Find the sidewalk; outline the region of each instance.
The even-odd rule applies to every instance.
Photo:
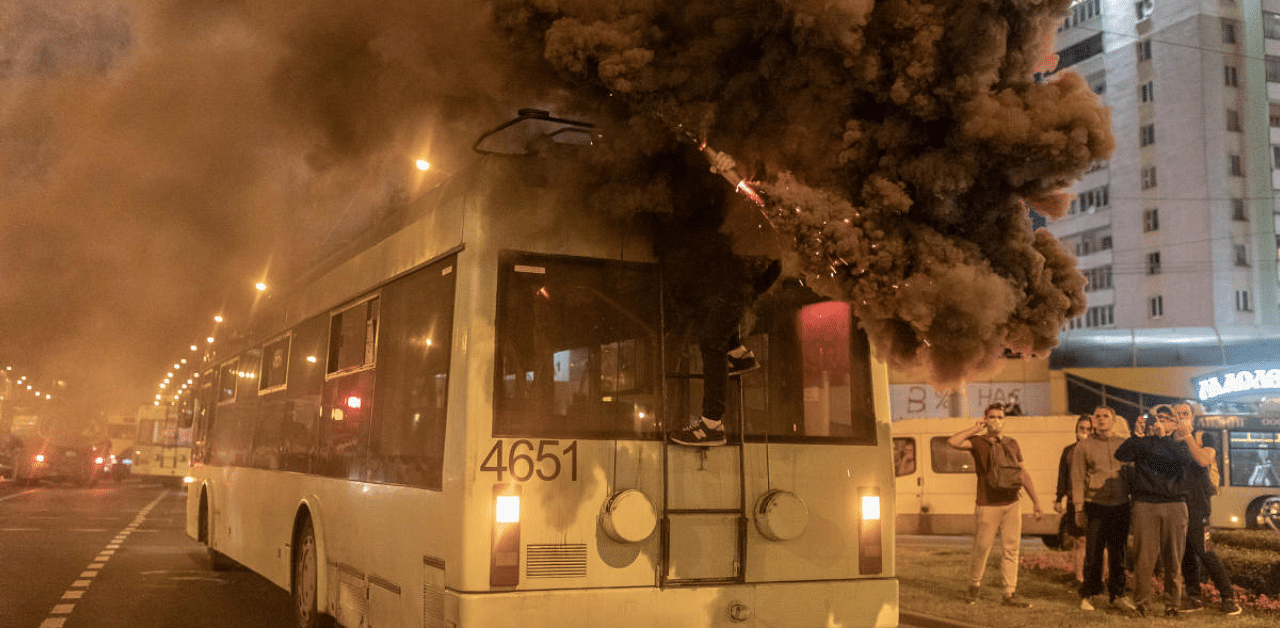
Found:
[[[986,628],[986,627],[959,621],[947,618],[912,612],[904,610],[900,610],[900,628]]]

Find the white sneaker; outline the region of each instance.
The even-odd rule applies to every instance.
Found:
[[[1137,609],[1136,605],[1130,600],[1128,596],[1121,596],[1116,598],[1112,601],[1112,605],[1117,608],[1127,611],[1136,611]]]
[[[1080,609],[1083,611],[1094,611],[1095,609],[1088,597],[1082,597],[1080,603]]]

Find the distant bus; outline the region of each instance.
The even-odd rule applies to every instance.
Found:
[[[1247,528],[1280,529],[1280,414],[1266,413],[1242,414],[1208,414],[1195,417],[1196,429],[1202,431],[1203,444],[1216,450],[1216,462],[1221,480],[1217,495],[1212,500],[1211,526],[1222,528]]]
[[[893,528],[894,494],[886,367],[872,359],[848,304],[823,300],[796,281],[781,281],[746,341],[765,367],[730,383],[727,446],[702,449],[668,445],[664,436],[697,414],[702,371],[686,334],[665,324],[661,283],[645,224],[586,209],[583,191],[561,183],[580,179],[573,156],[487,155],[393,217],[390,224],[296,292],[277,296],[252,336],[202,368],[195,394],[195,461],[188,497],[187,532],[208,546],[213,568],[234,559],[291,592],[299,625],[481,628],[793,626],[893,627],[899,623]]]
[[[952,448],[946,443],[950,436],[974,425],[980,419],[976,418],[914,418],[895,421],[892,427],[894,446],[897,501],[897,533],[904,534],[970,535],[974,532],[976,474],[972,453]],[[1059,546],[1061,518],[1053,509],[1060,459],[1063,448],[1075,442],[1076,416],[1014,416],[1006,417],[1004,431],[1018,442],[1044,513],[1040,521],[1034,520],[1032,503],[1024,491],[1021,496],[1024,535],[1041,537],[1049,547]]]
[[[160,406],[143,406],[139,411],[137,423],[137,434],[133,447],[134,454],[129,474],[143,480],[181,483],[191,470],[192,429],[190,419],[183,421],[179,413],[168,404]]]

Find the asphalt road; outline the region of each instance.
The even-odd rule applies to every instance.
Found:
[[[55,485],[29,488],[0,483],[0,628],[261,628],[287,626],[292,620],[287,592],[244,568],[215,573],[206,569],[204,547],[185,536],[185,490],[131,481],[119,484],[105,483],[89,488]]]

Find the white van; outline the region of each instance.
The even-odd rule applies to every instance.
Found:
[[[946,442],[950,436],[973,425],[979,418],[917,418],[896,420],[892,425],[897,495],[897,534],[954,535],[971,535],[974,530],[976,479],[973,457],[969,451],[951,448]],[[1063,449],[1074,442],[1077,416],[1015,416],[1005,417],[1004,433],[1014,438],[1018,443],[1044,513],[1042,520],[1034,520],[1032,502],[1024,492],[1021,498],[1024,536],[1040,536],[1048,547],[1060,546],[1060,517],[1053,508],[1056,492],[1059,462]]]

